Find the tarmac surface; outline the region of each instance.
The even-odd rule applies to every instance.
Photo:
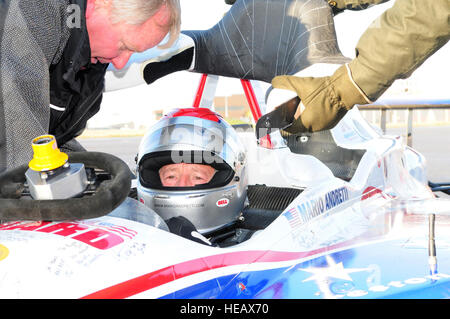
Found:
[[[412,145],[414,149],[424,155],[427,162],[427,173],[430,181],[437,183],[441,183],[450,182],[450,125],[446,126],[423,126],[413,128],[413,134]],[[114,137],[80,138],[79,141],[88,151],[98,151],[112,154],[124,160],[134,172],[135,166],[135,158],[138,152],[139,146],[142,136],[133,136],[131,137]],[[240,133],[243,138],[244,143],[255,143],[249,144],[250,148],[256,145],[253,133]],[[406,128],[388,128],[386,134],[389,135],[401,135],[405,138]]]

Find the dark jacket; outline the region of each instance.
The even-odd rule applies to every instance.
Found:
[[[88,119],[98,111],[104,85],[104,76],[107,65],[90,63],[90,46],[85,21],[85,10],[86,0],[6,0],[0,2],[0,171],[26,163],[32,158],[31,141],[37,136],[50,133],[55,135],[60,146],[82,132]],[[79,10],[79,24],[74,27],[69,21],[74,13],[70,8],[75,5]]]
[[[70,2],[80,5],[82,14],[81,28],[70,28],[70,36],[64,50],[61,58],[58,63],[51,65],[49,69],[50,73],[50,103],[52,104],[49,128],[49,133],[56,136],[58,144],[62,145],[82,133],[86,125],[87,120],[98,112],[101,103],[104,86],[104,77],[108,64],[103,64],[99,63],[95,64],[90,64],[90,50],[89,39],[84,18],[85,7],[86,0],[70,0]]]

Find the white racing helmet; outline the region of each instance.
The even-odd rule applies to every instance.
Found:
[[[176,110],[166,115],[148,130],[140,145],[137,161],[137,173],[138,177],[137,188],[138,199],[156,212],[165,220],[180,216],[187,218],[196,228],[198,232],[204,234],[227,225],[237,220],[243,208],[247,192],[247,155],[244,147],[233,127],[226,122],[220,115],[206,108],[187,108]],[[171,187],[163,186],[159,174],[159,170],[162,166],[177,163],[209,164],[217,171],[208,183],[187,187]]]

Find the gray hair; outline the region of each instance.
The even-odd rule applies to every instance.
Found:
[[[128,24],[138,25],[143,23],[153,16],[158,11],[162,5],[167,5],[169,9],[171,16],[169,24],[170,27],[169,32],[169,40],[164,44],[159,46],[159,48],[168,48],[175,42],[179,35],[181,26],[181,15],[180,0],[111,0],[112,4],[111,19],[113,23],[124,22]]]

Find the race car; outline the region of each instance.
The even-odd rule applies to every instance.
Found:
[[[176,110],[165,117],[143,137],[139,151],[135,180],[126,164],[112,155],[94,152],[73,153],[66,156],[59,152],[53,136],[41,136],[32,141],[35,156],[29,164],[4,173],[0,177],[0,298],[158,298],[162,299],[175,298],[278,298],[301,299],[342,298],[448,298],[450,291],[450,261],[450,200],[435,196],[427,178],[425,159],[420,153],[405,145],[400,136],[387,136],[365,121],[355,106],[332,130],[314,133],[291,135],[279,130],[255,136],[252,150],[244,150],[233,130],[219,115],[197,103],[193,108]],[[337,47],[329,46],[318,54],[302,55],[305,50],[320,47],[307,44],[318,36],[329,36],[331,44],[335,33],[309,33],[298,51],[286,45],[286,51],[274,50],[272,45],[253,51],[244,45],[236,47],[248,52],[244,55],[232,50],[233,46],[221,46],[234,67],[209,58],[208,41],[220,41],[220,29],[231,33],[237,17],[248,16],[248,1],[237,1],[219,24],[210,30],[184,33],[194,40],[196,62],[191,70],[201,73],[267,81],[273,74],[296,73],[322,63],[333,65],[346,61]],[[227,152],[221,153],[215,145],[210,155],[224,160],[225,165],[215,167],[226,182],[203,189],[168,190],[151,183],[156,164],[161,165],[166,151],[185,151],[181,148],[161,149],[157,148],[187,138],[182,134],[170,134],[175,124],[187,129],[194,121],[201,121],[201,130],[187,130],[203,137],[215,136],[224,128],[227,133],[220,144]],[[210,202],[217,218],[225,215],[223,220],[203,218],[200,209],[194,219],[188,214],[196,212],[195,200],[210,195],[211,190],[221,196]],[[236,34],[245,43],[242,33],[258,30],[256,20],[265,16],[260,2],[255,2],[254,19],[244,28],[246,19],[242,19]],[[292,1],[299,4],[299,27],[309,24],[308,5],[318,5],[313,1]],[[270,107],[263,111],[250,91],[248,97],[257,124]],[[269,12],[289,16],[280,1],[268,1]],[[272,168],[264,174],[248,166],[247,186],[244,167],[250,160],[254,156],[253,166],[259,165]],[[175,211],[180,211],[188,221],[174,225]],[[283,60],[272,60],[281,52],[298,52]],[[148,56],[136,59],[135,65],[148,66]],[[272,67],[258,68],[254,61],[269,61]],[[176,195],[182,196],[170,207],[163,202]],[[333,32],[331,13],[326,9],[329,15],[322,15]],[[242,208],[228,212],[237,197]],[[202,144],[193,150],[205,152],[210,143]],[[272,89],[267,100],[278,97],[279,92]],[[251,59],[261,53],[261,59]],[[167,138],[155,141],[155,136]],[[284,28],[280,34],[288,36]],[[314,15],[315,24],[320,16]]]
[[[170,231],[165,220],[142,202],[145,196],[127,197],[112,212],[100,217],[88,218],[97,212],[85,206],[87,218],[74,220],[10,221],[0,226],[2,288],[0,297],[7,298],[438,298],[448,296],[450,275],[444,271],[449,268],[448,201],[435,197],[426,184],[423,157],[403,144],[401,138],[380,135],[366,123],[355,108],[330,132],[301,137],[296,149],[287,147],[268,149],[258,147],[260,155],[270,156],[279,169],[276,173],[291,172],[284,177],[290,182],[283,187],[260,184],[249,185],[247,191],[248,203],[236,219],[217,230],[203,235],[209,239],[209,245]],[[77,205],[96,194],[65,200],[46,200],[47,204],[68,201]],[[18,201],[44,204],[44,200],[26,199],[2,199],[0,203]],[[326,152],[333,149],[333,156]]]

